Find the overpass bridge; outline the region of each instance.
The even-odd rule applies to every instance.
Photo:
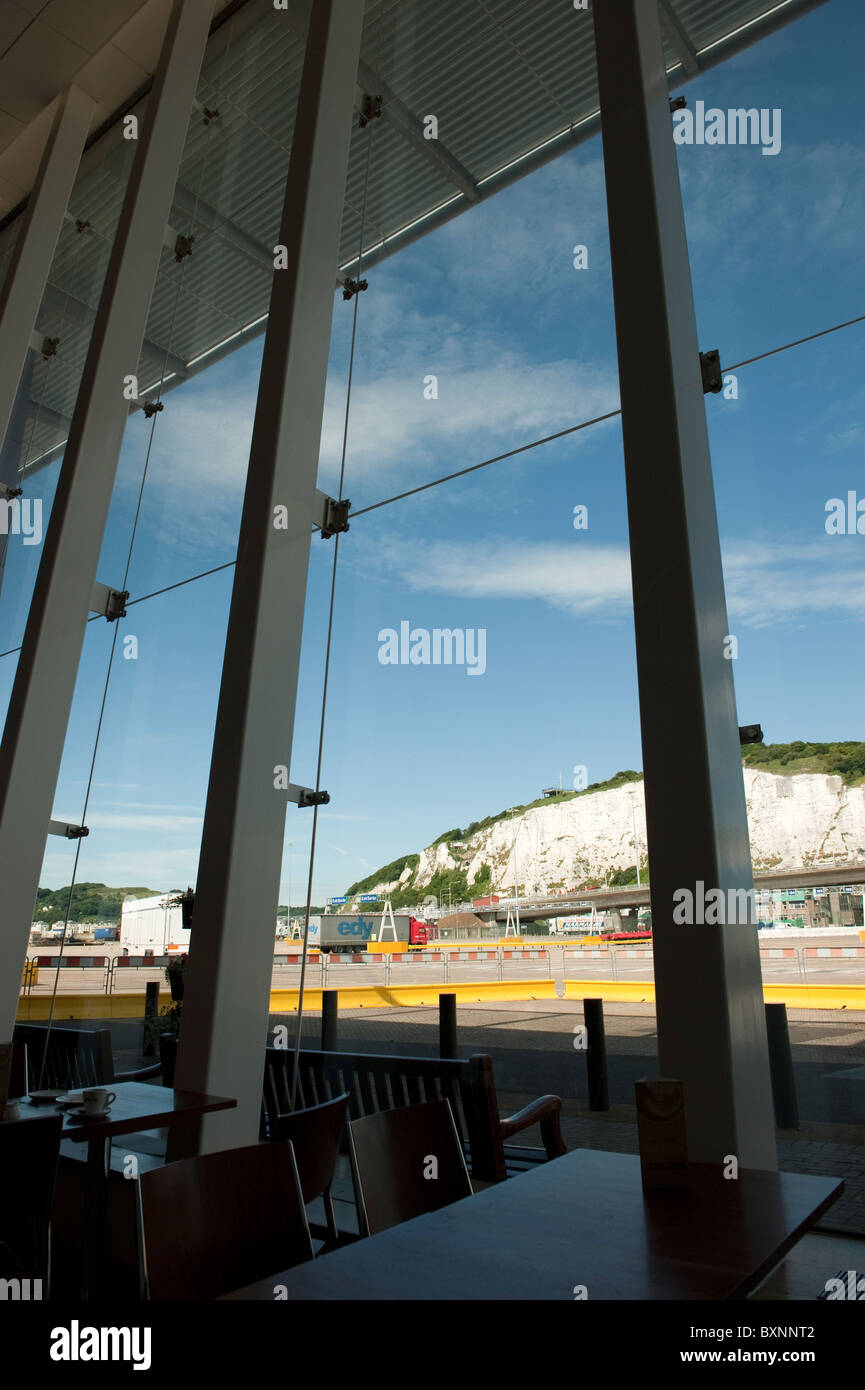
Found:
[[[475,915],[486,921],[507,922],[508,911],[518,906],[521,922],[573,915],[593,909],[599,914],[650,906],[650,887],[645,885],[597,889],[570,895],[550,898],[541,896],[516,899],[501,899],[494,908],[476,910]],[[754,874],[754,888],[773,890],[807,888],[820,886],[841,888],[848,885],[861,892],[865,883],[865,863],[823,866],[801,869],[758,872]]]

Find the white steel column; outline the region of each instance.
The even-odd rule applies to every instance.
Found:
[[[26,353],[13,406],[4,438],[0,444],[0,506],[9,495],[9,490],[16,491],[19,485],[18,475],[24,452],[27,419],[32,389],[33,371],[36,355],[32,347]],[[0,527],[0,595],[2,595],[2,587],[9,537],[7,527]],[[6,645],[5,636],[0,636],[0,642]],[[0,635],[4,628],[0,623]]]
[[[683,1080],[691,1159],[716,1163],[733,1154],[744,1167],[776,1168],[776,1147],[757,934],[755,925],[674,925],[675,889],[752,889],[753,881],[732,669],[723,652],[728,625],[689,262],[657,4],[644,0],[594,0],[594,15],[619,364],[645,784],[661,1075]]]
[[[0,863],[3,867],[4,906],[0,927],[0,1040],[11,1036],[36,893],[86,625],[129,403],[123,396],[124,376],[135,373],[213,6],[213,0],[174,0],[106,275],[48,527],[0,751]]]
[[[363,11],[357,0],[316,0],[311,16],[279,240],[287,249],[287,268],[275,271],[259,384],[204,823],[176,1077],[178,1087],[236,1097],[239,1108],[206,1117],[203,1147],[210,1151],[257,1140],[287,799],[285,790],[275,790],[275,770],[290,761],[312,522],[316,512],[316,481],[339,242]],[[277,508],[285,508],[286,529],[274,527]]]
[[[16,392],[70,195],[95,108],[95,102],[76,86],[70,86],[57,100],[57,107],[35,183],[29,197],[4,285],[0,289],[0,444],[5,436],[14,404]]]

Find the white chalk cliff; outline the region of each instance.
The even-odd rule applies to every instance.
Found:
[[[398,880],[374,886],[380,894],[411,886],[421,891],[439,870],[459,868],[466,873],[469,886],[485,863],[492,870],[491,892],[514,884],[514,845],[518,878],[528,892],[545,892],[590,883],[603,885],[606,875],[635,865],[635,824],[641,859],[647,855],[643,781],[635,782],[612,789],[581,795],[567,801],[544,804],[500,821],[460,842],[438,844],[422,851],[415,871],[407,867]],[[780,775],[744,768],[753,869],[791,869],[823,865],[865,862],[865,786],[847,787],[839,776],[820,774]]]

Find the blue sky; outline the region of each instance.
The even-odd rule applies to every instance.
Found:
[[[323,779],[332,801],[321,813],[314,897],[317,902],[404,852],[419,849],[445,830],[523,801],[585,764],[592,782],[641,765],[621,436],[616,420],[358,518],[341,544]],[[360,305],[345,492],[359,508],[618,406],[615,343],[600,143],[596,138],[373,269]],[[861,738],[865,536],[828,537],[824,525],[826,499],[865,489],[863,462],[863,325],[740,370],[738,399],[706,398],[732,631],[740,639],[735,675],[740,722],[762,722],[767,740]],[[687,86],[689,105],[782,108],[782,150],[769,159],[756,147],[679,147],[700,341],[730,364],[865,311],[861,234],[865,213],[865,125],[861,78],[865,15],[855,0],[831,2]],[[78,878],[164,889],[194,882],[232,574],[228,570],[131,608],[121,630],[139,638],[139,660],[114,663]],[[259,340],[169,395],[157,425],[128,585],[133,598],[230,560],[235,549],[261,345]],[[314,539],[291,778],[314,781],[331,547]],[[55,808],[60,818],[80,818],[112,630],[90,623]],[[381,666],[377,633],[404,620],[419,628],[486,629],[486,672],[472,679],[462,667]],[[122,574],[146,445],[146,423],[130,418],[99,575]],[[341,446],[351,308],[336,298],[319,483],[334,490]],[[0,609],[3,648],[20,640],[39,552],[12,542]],[[297,904],[306,881],[310,813],[288,808],[281,894]],[[51,840],[41,881],[52,887],[68,882],[74,848]],[[8,699],[16,658],[0,658],[0,709]],[[57,466],[38,475],[32,493],[50,502]],[[573,269],[572,248],[587,245],[589,268]],[[575,505],[588,507],[588,530],[573,529]],[[438,400],[423,399],[427,375],[438,377]]]

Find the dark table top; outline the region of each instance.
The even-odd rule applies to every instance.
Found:
[[[62,1138],[79,1142],[109,1138],[146,1129],[167,1128],[197,1115],[235,1107],[237,1102],[233,1099],[168,1088],[143,1082],[106,1083],[104,1089],[117,1095],[106,1116],[78,1123],[66,1109],[51,1102],[32,1103],[21,1101],[20,1114],[22,1119],[60,1113],[64,1115]]]
[[[285,1286],[289,1300],[573,1300],[575,1286],[585,1285],[588,1300],[724,1299],[748,1294],[844,1190],[840,1179],[741,1169],[737,1180],[723,1179],[721,1166],[690,1165],[690,1190],[644,1194],[638,1157],[600,1151],[578,1150],[431,1214],[416,1219],[228,1295],[232,1299],[273,1300],[275,1285]]]

